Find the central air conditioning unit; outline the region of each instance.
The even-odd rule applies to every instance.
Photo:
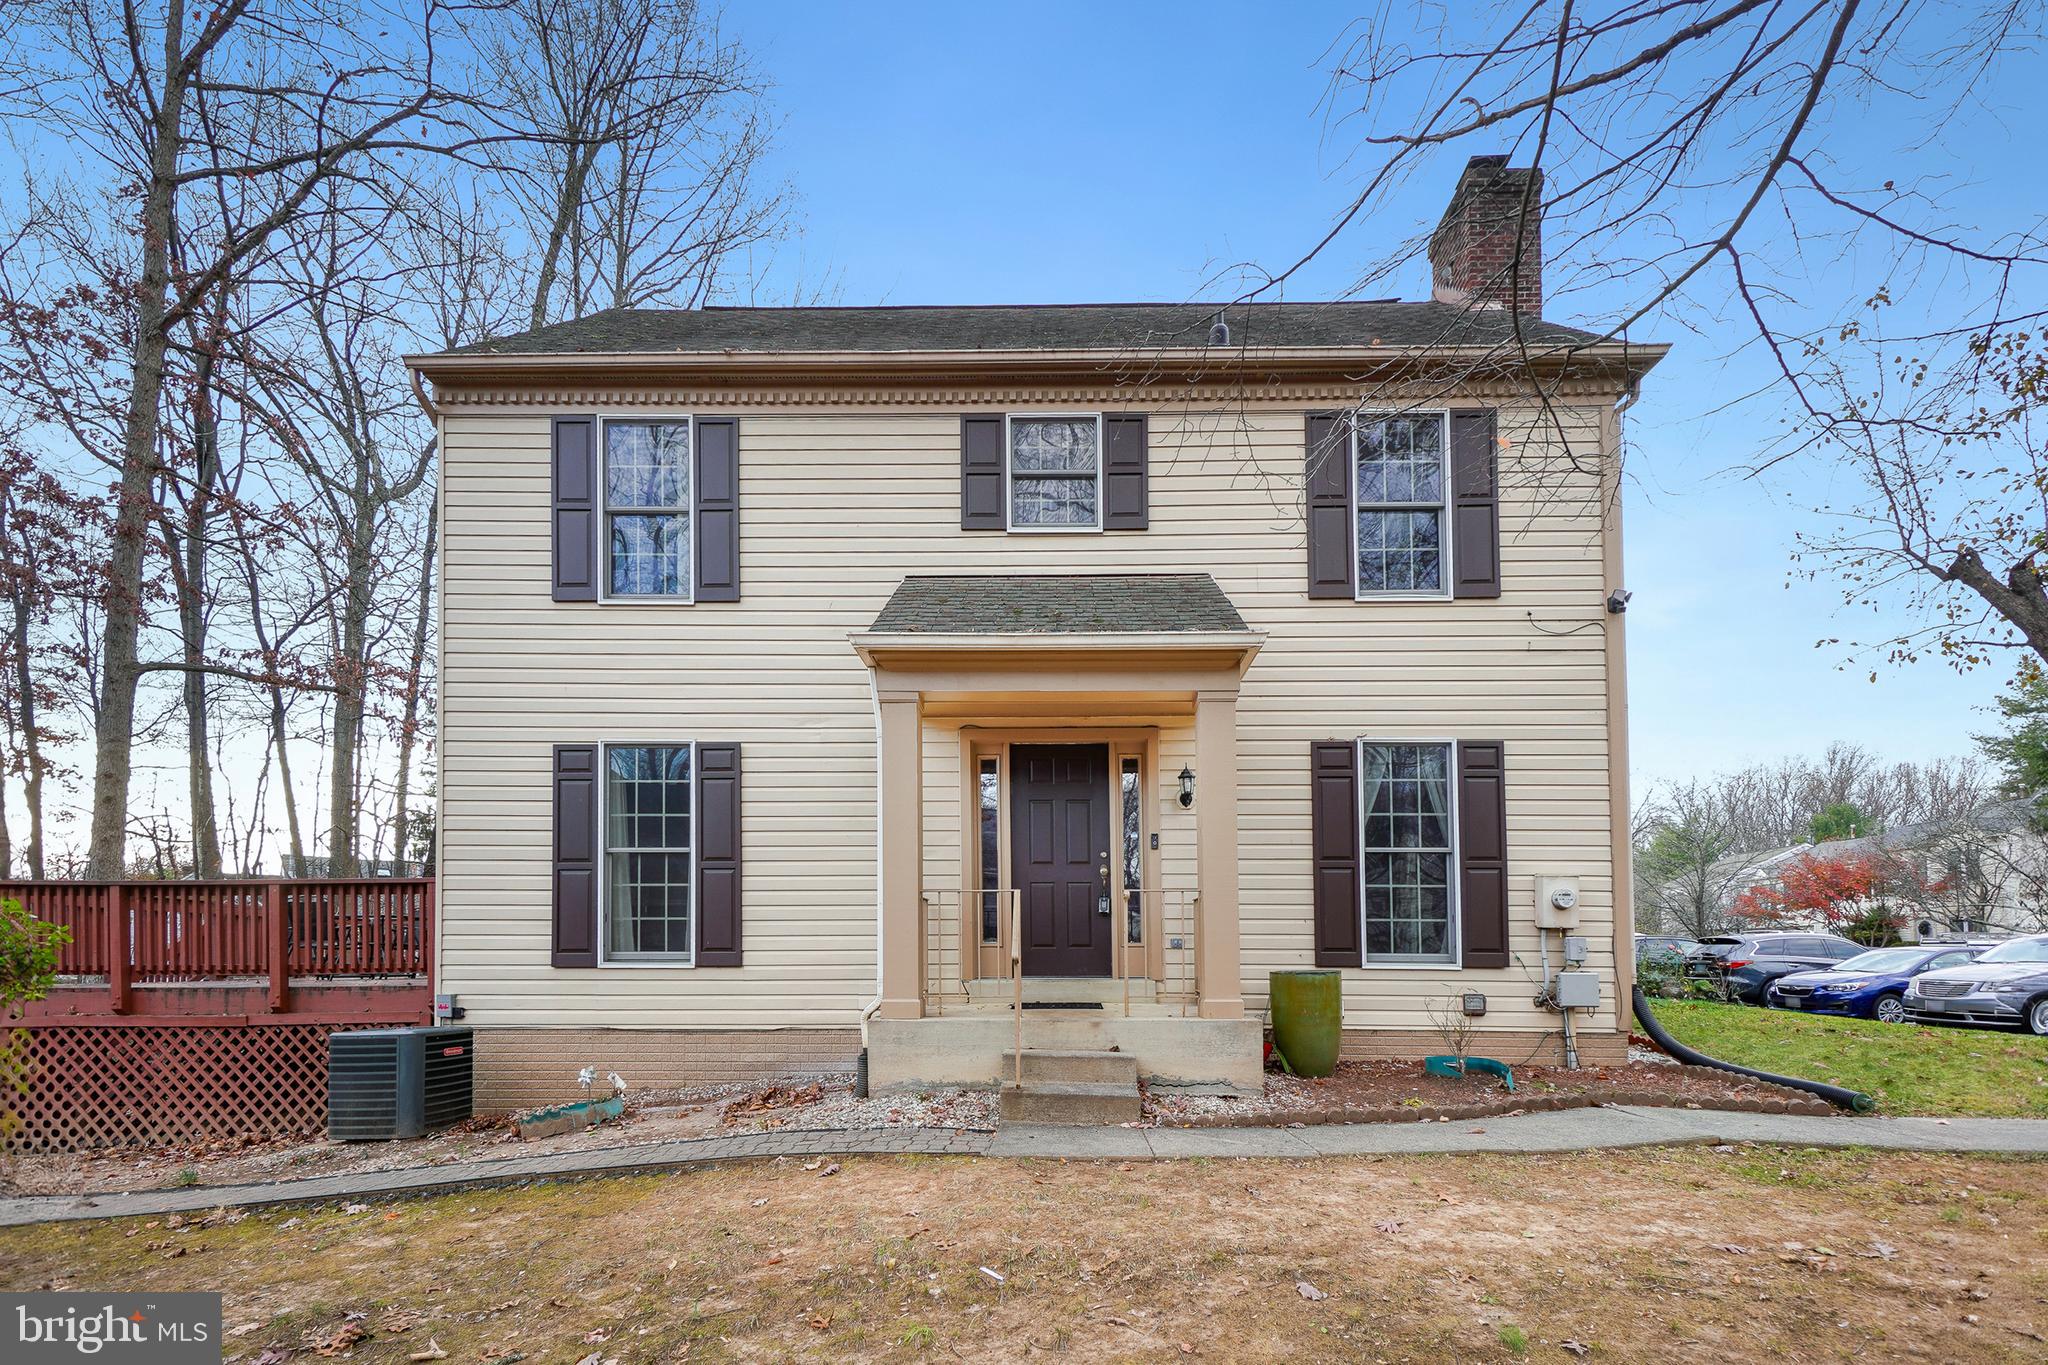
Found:
[[[333,1032],[328,1041],[328,1137],[336,1141],[375,1141],[413,1138],[471,1117],[473,1110],[474,1031],[465,1027],[410,1027],[404,1028]]]

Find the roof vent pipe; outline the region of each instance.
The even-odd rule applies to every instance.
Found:
[[[1208,345],[1212,347],[1225,346],[1230,345],[1230,330],[1222,315],[1219,313],[1213,323],[1209,333]]]

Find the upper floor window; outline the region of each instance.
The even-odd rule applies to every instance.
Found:
[[[1446,492],[1449,483],[1447,413],[1429,413],[1373,417],[1361,415],[1355,424],[1353,484],[1357,597],[1396,595],[1445,596],[1450,555]]]
[[[1009,527],[1013,530],[1090,531],[1102,529],[1102,425],[1100,416],[1010,416],[1008,421],[1006,466]]]
[[[607,598],[692,599],[692,425],[689,417],[652,419],[606,419],[603,424],[603,477],[607,546],[605,572]]]

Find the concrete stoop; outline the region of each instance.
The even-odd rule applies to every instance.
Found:
[[[1123,1016],[1120,1011],[1053,1009],[1024,1012],[1022,1048],[1035,1067],[1075,1068],[1063,1077],[1037,1071],[1025,1078],[1076,1084],[1129,1083],[1134,1094],[1138,1077],[1155,1085],[1254,1094],[1262,1089],[1262,1031],[1258,1020]],[[869,1019],[866,1030],[871,1085],[877,1092],[918,1090],[943,1086],[1000,1086],[1011,1082],[1016,1023],[1008,1013],[929,1016],[910,1020]],[[1115,1067],[1113,1075],[1088,1069]]]
[[[1137,1060],[1123,1052],[1045,1049],[1021,1053],[1006,1052],[1002,1060],[1004,1077],[1013,1078],[1021,1072],[1021,1082],[1006,1078],[999,1098],[1002,1119],[1018,1123],[1081,1125],[1113,1125],[1137,1121],[1141,1115]]]

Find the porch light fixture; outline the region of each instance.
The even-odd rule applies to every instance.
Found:
[[[1192,806],[1194,798],[1195,775],[1185,764],[1178,775],[1179,793],[1178,798],[1180,806],[1185,809]]]

